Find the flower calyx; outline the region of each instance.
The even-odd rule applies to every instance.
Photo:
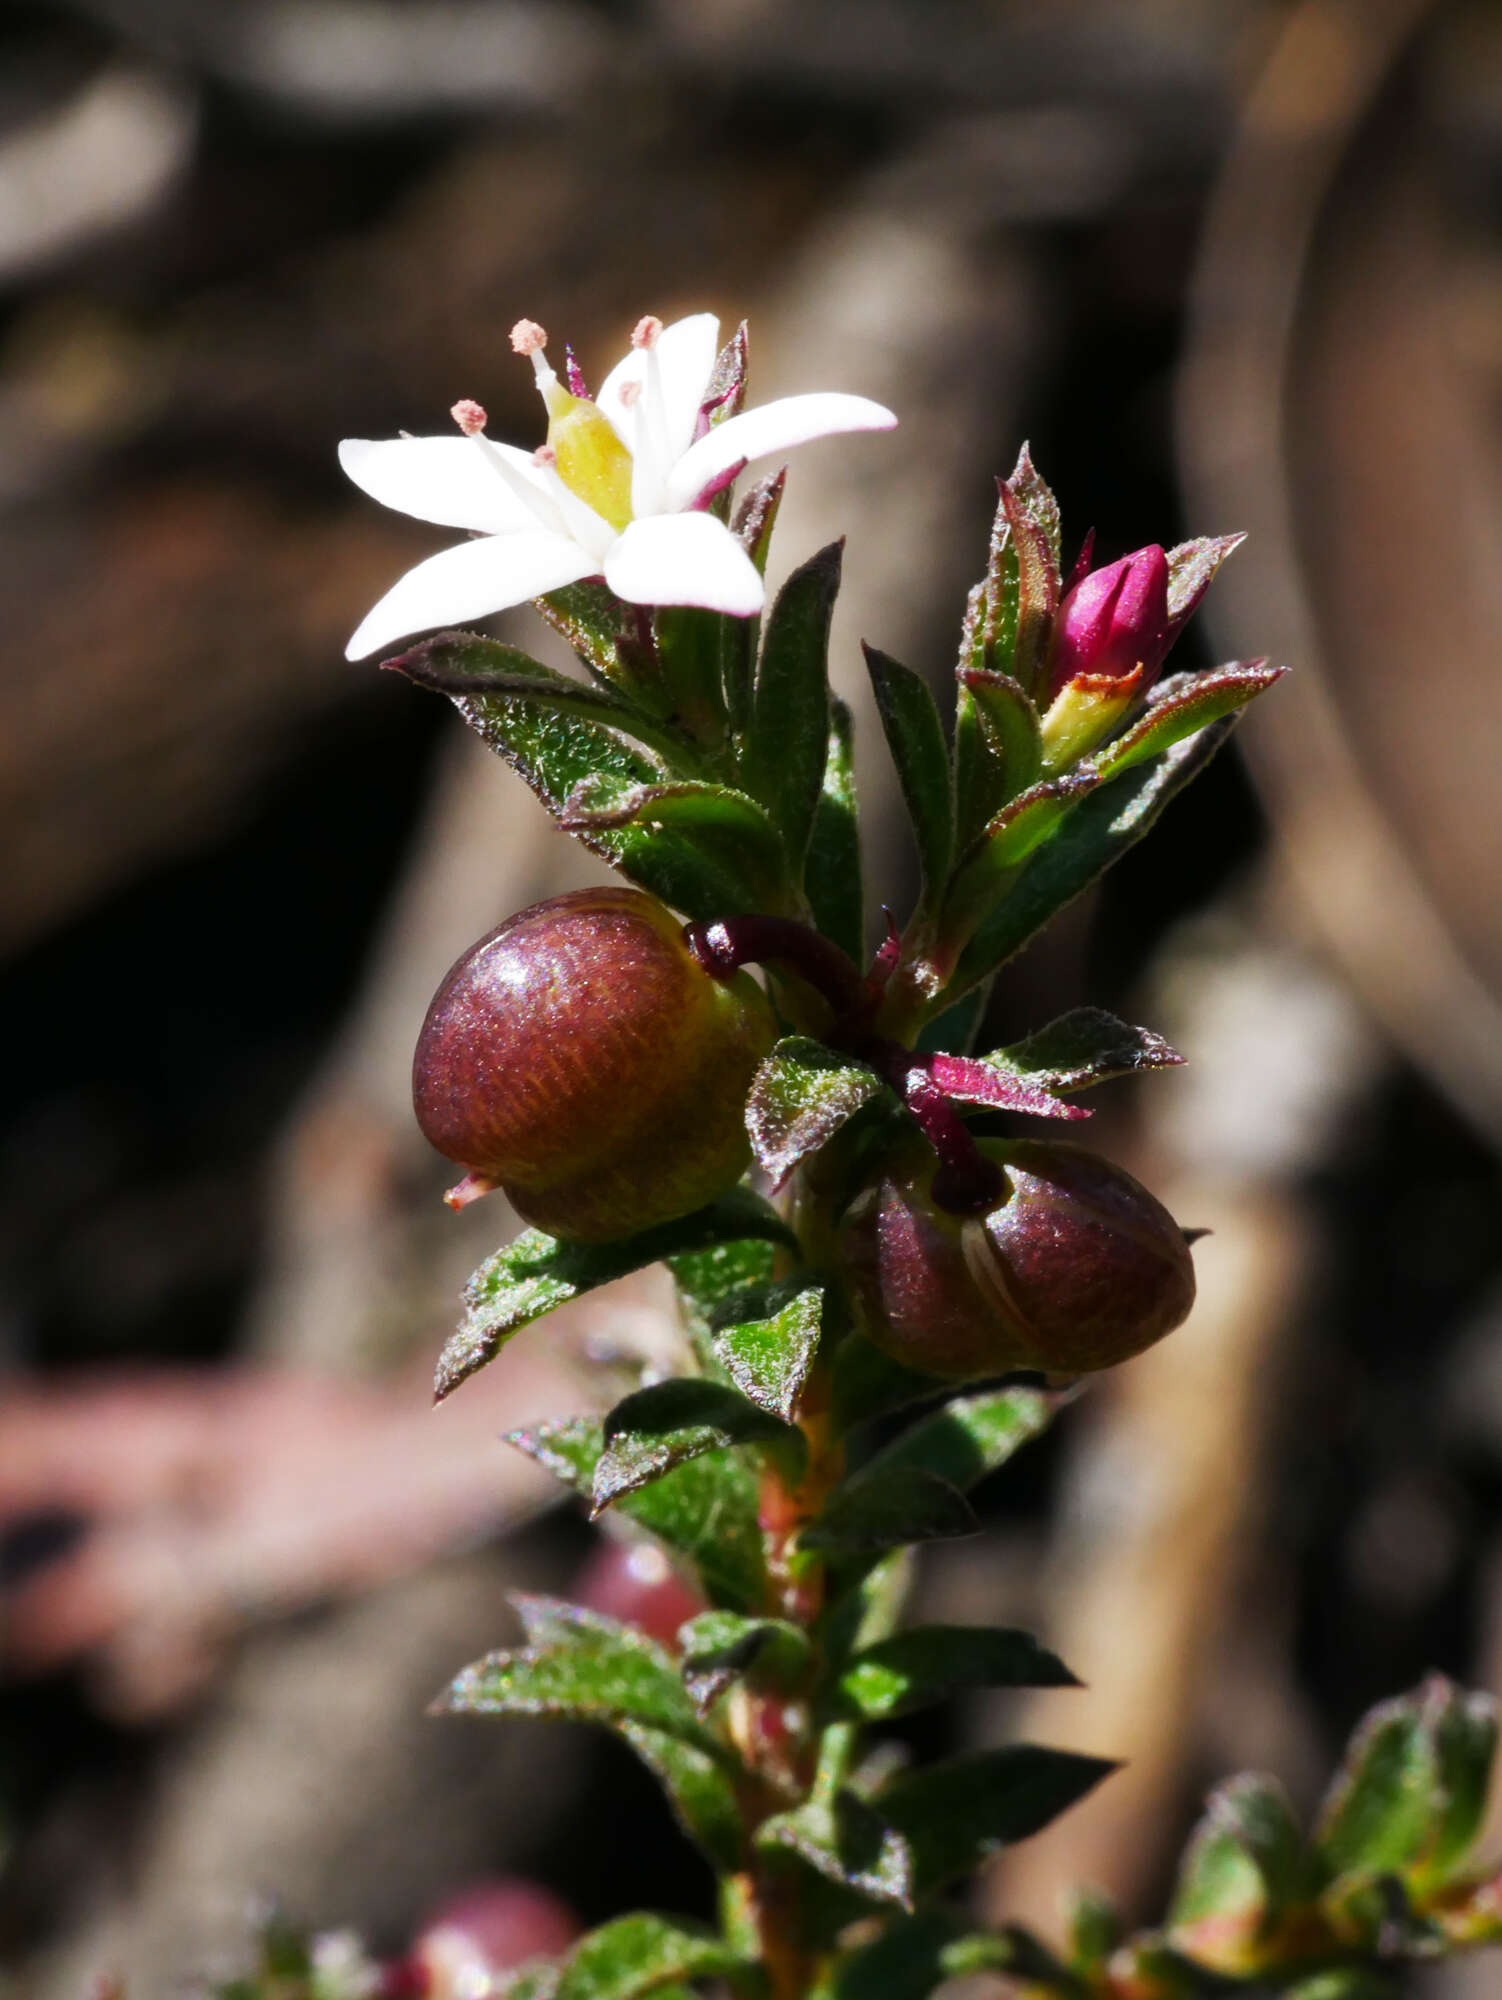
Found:
[[[1084,573],[1065,594],[1055,620],[1049,668],[1042,691],[1047,701],[1042,718],[1044,769],[1059,772],[1096,748],[1112,731],[1130,706],[1148,692],[1177,633],[1178,623],[1169,615],[1169,565],[1165,549],[1153,543],[1111,564]]]

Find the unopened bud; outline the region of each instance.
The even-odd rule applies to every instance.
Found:
[[[1169,645],[1168,564],[1160,545],[1150,545],[1112,564],[1089,573],[1068,592],[1058,610],[1047,690],[1050,698],[1076,677],[1120,680],[1146,670],[1137,691],[1142,692],[1163,661]]]
[[[1185,1234],[1152,1195],[1122,1169],[1082,1148],[1051,1141],[981,1142],[981,1151],[1004,1171],[1004,1192],[987,1213],[961,1218],[933,1201],[934,1160],[917,1154],[900,1159],[851,1206],[840,1240],[858,1326],[872,1343],[903,1364],[936,1376],[966,1380],[1022,1368],[1066,1377],[1110,1367],[1153,1344],[1183,1322],[1194,1300],[1195,1278]]]

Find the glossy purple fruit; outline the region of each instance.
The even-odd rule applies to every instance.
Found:
[[[708,974],[685,946],[681,923],[659,902],[635,889],[608,887],[574,892],[522,910],[467,952],[449,972],[428,1010],[414,1058],[414,1104],[422,1131],[438,1150],[470,1171],[455,1201],[499,1185],[526,1219],[560,1237],[594,1242],[636,1232],[699,1208],[737,1181],[749,1158],[743,1104],[753,1073],[776,1035],[774,1017],[761,989],[744,973],[724,981]]]
[[[875,1345],[904,1364],[943,1378],[964,1379],[1025,1368],[1066,1376],[1101,1370],[1140,1352],[1183,1323],[1195,1298],[1195,1277],[1184,1234],[1161,1204],[1124,1170],[1080,1147],[1051,1141],[982,1142],[981,1151],[1005,1170],[1006,1188],[989,1212],[968,1218],[946,1213],[931,1200],[935,1158],[915,1147],[857,1199],[842,1224],[841,1245],[858,1326]]]

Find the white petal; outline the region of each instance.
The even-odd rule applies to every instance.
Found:
[[[865,397],[826,391],[781,399],[725,420],[688,448],[669,474],[666,498],[669,508],[688,507],[717,475],[743,460],[748,462],[826,435],[893,428],[898,420],[892,412]]]
[[[366,616],[346,647],[347,658],[360,659],[399,639],[420,632],[482,618],[598,571],[598,564],[571,539],[539,530],[485,537],[443,551],[409,570]]]
[[[630,523],[607,554],[604,573],[610,588],[625,601],[651,605],[690,605],[747,617],[760,610],[764,600],[763,580],[738,540],[714,515],[700,512],[644,518]]]
[[[615,540],[618,530],[569,489],[554,468],[543,467],[541,473],[547,495],[554,505],[560,530],[594,558],[594,574],[600,571],[605,553]]]
[[[704,400],[719,348],[719,321],[713,314],[691,315],[664,327],[656,346],[663,393],[667,437],[673,459],[686,450],[693,439],[699,410]],[[639,400],[629,408],[621,402],[621,388],[627,383],[645,383],[646,355],[633,347],[607,376],[595,400],[630,450],[637,450]]]
[[[389,507],[440,526],[475,529],[490,533],[538,526],[525,501],[485,458],[483,446],[476,440],[458,435],[384,440],[345,439],[339,446],[339,460],[346,474],[371,497]]]

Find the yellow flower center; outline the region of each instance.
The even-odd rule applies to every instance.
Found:
[[[622,531],[631,520],[632,457],[594,401],[570,394],[554,376],[541,385],[549,420],[547,445],[554,457],[557,471],[564,484],[614,528]]]

